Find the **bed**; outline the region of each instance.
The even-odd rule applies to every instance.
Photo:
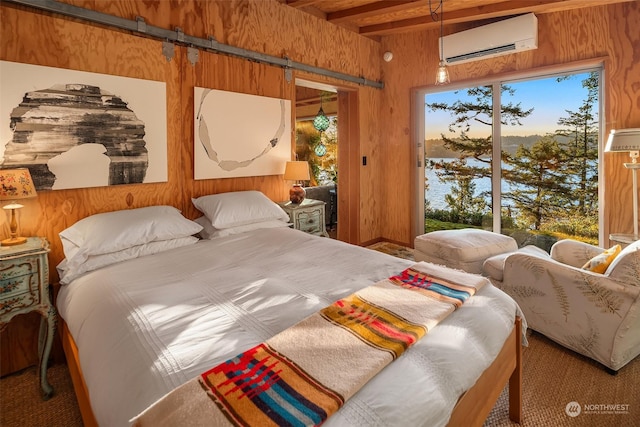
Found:
[[[413,262],[330,239],[310,235],[285,227],[243,225],[238,232],[226,233],[148,253],[138,251],[125,259],[94,264],[95,268],[70,276],[62,268],[63,283],[57,297],[63,343],[85,425],[123,426],[163,396],[208,369],[290,327],[333,302],[411,266]],[[385,425],[437,426],[442,425],[481,425],[508,381],[510,386],[510,418],[519,423],[521,415],[521,340],[523,336],[519,310],[512,298],[490,285],[485,287],[360,389],[342,408],[325,422],[326,426]],[[103,227],[105,236],[114,235],[108,227]],[[67,246],[64,253],[74,254]]]

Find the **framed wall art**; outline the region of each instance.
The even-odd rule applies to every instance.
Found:
[[[167,181],[166,85],[162,82],[11,62],[0,61],[0,168],[28,167],[38,191]]]
[[[285,163],[291,159],[291,104],[289,100],[217,90],[194,87],[194,125],[194,171],[195,179],[228,178],[283,174]]]

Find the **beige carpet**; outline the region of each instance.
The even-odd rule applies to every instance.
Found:
[[[640,356],[619,371],[617,375],[611,375],[598,363],[564,348],[543,336],[535,332],[529,336],[529,346],[523,350],[523,406],[524,420],[521,426],[552,426],[635,427],[640,426]],[[518,426],[508,420],[508,394],[505,389],[484,426]],[[578,409],[576,417],[567,416],[566,409],[569,404]]]
[[[46,402],[41,399],[36,367],[32,367],[18,373],[0,379],[0,426],[5,427],[82,427],[82,422],[69,372],[65,364],[56,364],[49,367],[48,374],[48,379],[54,390],[54,396]]]
[[[375,250],[381,252],[401,258],[412,260],[414,260],[414,256],[413,249],[388,242],[379,242],[366,247],[369,249]]]

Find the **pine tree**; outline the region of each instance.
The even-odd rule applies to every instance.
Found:
[[[598,126],[597,113],[599,84],[598,73],[592,71],[586,79],[582,81],[582,86],[587,89],[587,95],[578,111],[565,110],[569,116],[558,119],[558,125],[564,127],[556,131],[556,135],[567,138],[564,148],[568,160],[566,166],[566,173],[572,177],[574,208],[569,212],[569,216],[577,216],[582,217],[593,215],[597,217],[598,155]]]
[[[491,129],[493,117],[493,91],[492,86],[479,86],[466,89],[466,93],[472,100],[458,100],[451,104],[436,102],[426,104],[431,111],[445,111],[450,113],[452,121],[449,125],[449,132],[460,135],[452,138],[441,135],[445,148],[456,152],[460,156],[457,160],[450,162],[442,161],[436,162],[430,161],[431,167],[435,168],[437,176],[444,182],[450,182],[452,186],[452,194],[445,198],[450,208],[458,211],[461,215],[466,216],[484,212],[488,209],[490,197],[486,195],[474,195],[475,184],[471,186],[473,179],[491,177],[491,164],[492,144]],[[506,103],[501,106],[501,123],[505,125],[522,125],[521,120],[533,113],[533,108],[524,111],[520,104]],[[470,138],[468,134],[472,127],[477,124],[487,126],[489,135],[485,138]],[[508,85],[501,85],[502,100],[516,91]],[[465,159],[472,158],[478,161],[482,166],[471,166]]]
[[[530,149],[521,144],[514,156],[508,156],[508,161],[514,167],[504,171],[504,176],[508,181],[518,184],[517,189],[503,195],[504,198],[512,200],[519,211],[520,218],[525,221],[525,227],[531,224],[535,230],[539,230],[546,219],[555,218],[566,209],[571,191],[571,186],[567,184],[568,178],[563,167],[566,160],[566,153],[553,135],[547,135],[538,140]]]

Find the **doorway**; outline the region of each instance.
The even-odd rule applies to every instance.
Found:
[[[338,209],[337,188],[338,170],[338,91],[332,88],[318,88],[296,83],[295,121],[295,159],[299,161],[305,161],[309,164],[310,174],[310,179],[306,186],[306,198],[323,201],[325,205],[325,227],[330,237],[336,239],[337,235]]]

